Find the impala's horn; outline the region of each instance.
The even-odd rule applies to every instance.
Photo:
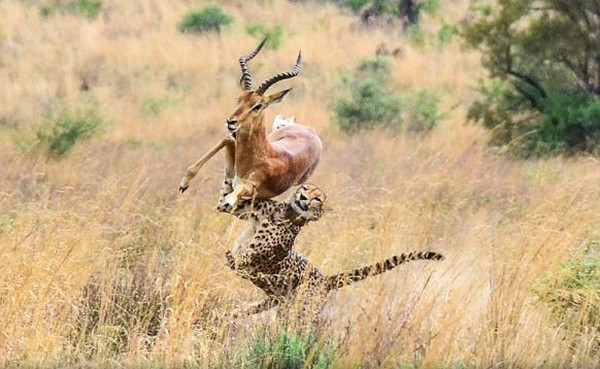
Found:
[[[272,85],[282,80],[292,78],[296,76],[301,72],[301,66],[302,56],[300,51],[295,65],[290,71],[279,73],[262,83],[257,90],[258,95],[263,95]]]
[[[240,81],[240,84],[243,90],[252,90],[252,80],[250,71],[248,67],[247,62],[254,58],[262,48],[267,40],[266,37],[258,46],[255,50],[239,58],[239,63],[241,68],[242,74]]]

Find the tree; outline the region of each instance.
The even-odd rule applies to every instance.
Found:
[[[399,0],[398,3],[398,12],[402,18],[403,24],[405,30],[410,26],[417,25],[419,20],[420,10],[419,4],[414,0]]]
[[[513,152],[523,156],[542,155],[550,153],[600,152],[600,0],[498,0],[493,7],[490,2],[476,1],[473,6],[470,20],[462,27],[462,34],[468,45],[482,51],[484,55],[483,65],[490,73],[492,82],[482,85],[481,92],[482,98],[471,106],[469,116],[472,120],[479,121],[492,130],[492,143],[500,145],[507,145]]]

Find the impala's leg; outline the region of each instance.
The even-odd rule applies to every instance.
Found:
[[[226,160],[225,177],[221,189],[217,210],[233,214],[244,218],[246,213],[252,210],[252,203],[250,200],[242,199],[238,200],[235,207],[226,201],[229,195],[234,192],[233,183],[233,179],[235,175],[235,140],[233,143],[226,146]]]
[[[235,175],[235,153],[236,143],[235,139],[231,138],[226,144],[226,160],[225,177],[233,179]]]
[[[241,197],[248,197],[255,198],[255,187],[252,183],[244,182],[237,186],[234,190],[223,199],[223,206],[230,208],[233,212],[241,203]]]
[[[235,145],[235,140],[231,137],[229,137],[224,139],[206,154],[196,162],[187,168],[185,175],[182,178],[180,183],[179,190],[182,194],[189,186],[190,181],[196,176],[200,168],[211,158],[219,151],[224,147],[228,145]]]
[[[224,179],[220,191],[220,195],[217,208],[222,211],[223,203],[224,198],[232,192],[233,192],[233,179],[235,175],[235,141],[226,144],[225,150],[226,148],[226,163]]]

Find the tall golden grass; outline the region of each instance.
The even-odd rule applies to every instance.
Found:
[[[223,33],[196,37],[179,33],[176,26],[184,14],[205,2],[142,0],[131,2],[106,0],[100,17],[94,21],[61,12],[43,19],[37,2],[6,1],[0,3],[0,118],[0,165],[0,366],[50,366],[54,365],[121,366],[168,366],[233,367],[238,350],[249,345],[261,329],[280,329],[273,312],[237,321],[233,327],[224,320],[231,307],[259,300],[263,295],[225,267],[224,253],[245,225],[214,210],[223,162],[221,158],[207,165],[183,196],[176,192],[182,170],[224,134],[224,118],[230,113],[237,91],[237,58],[258,42],[243,31],[246,24],[282,25],[286,32],[285,44],[277,51],[264,51],[251,65],[256,79],[291,67],[299,47],[306,59],[302,76],[289,83],[296,89],[280,106],[270,108],[269,120],[279,111],[319,130],[325,145],[324,157],[312,180],[328,193],[334,211],[302,232],[296,248],[327,274],[349,269],[404,251],[428,249],[445,253],[445,262],[416,262],[334,293],[323,314],[319,337],[341,343],[332,367],[398,367],[399,363],[424,367],[459,365],[466,367],[593,367],[599,362],[597,331],[564,330],[532,291],[543,278],[557,273],[561,265],[600,229],[598,160],[592,158],[513,161],[489,152],[485,131],[464,121],[477,79],[483,76],[478,57],[455,44],[442,48],[414,48],[398,31],[356,28],[354,16],[331,6],[281,1],[229,1],[220,3],[236,22]],[[340,134],[332,114],[334,98],[341,95],[339,78],[374,53],[380,42],[404,48],[404,58],[393,60],[393,86],[398,92],[427,88],[439,91],[449,118],[428,135],[412,137],[376,131],[353,136]],[[79,107],[94,99],[105,124],[101,135],[80,145],[64,160],[49,160],[41,154],[19,152],[12,137],[28,132],[59,106]],[[455,1],[442,5],[445,19],[456,23],[465,16],[468,1]],[[165,109],[154,117],[143,113],[147,99],[165,99]],[[90,91],[79,89],[85,79]]]

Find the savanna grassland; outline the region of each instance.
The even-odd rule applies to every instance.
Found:
[[[588,322],[596,307],[585,294],[555,293],[571,261],[595,246],[600,228],[600,168],[596,157],[513,160],[487,147],[489,133],[466,121],[466,109],[476,95],[474,87],[485,75],[477,53],[463,49],[457,39],[443,46],[414,44],[398,29],[359,27],[355,16],[332,5],[278,1],[222,1],[218,3],[234,20],[223,32],[197,36],[178,32],[178,24],[188,11],[207,5],[202,1],[106,0],[98,17],[93,20],[67,11],[44,14],[38,1],[0,1],[0,367],[269,367],[286,355],[302,358],[295,367],[371,368],[464,367],[596,367],[600,359],[598,331]],[[292,66],[299,48],[305,57],[302,75],[277,87],[295,86],[291,96],[267,112],[267,121],[279,113],[316,128],[323,138],[324,156],[311,181],[327,191],[333,211],[302,231],[296,247],[326,274],[353,268],[402,252],[430,249],[445,254],[443,262],[415,262],[333,293],[316,331],[305,337],[285,330],[273,311],[231,323],[228,313],[235,307],[260,300],[263,294],[226,267],[224,255],[245,224],[215,210],[223,163],[222,155],[207,164],[185,194],[176,193],[183,170],[225,134],[224,120],[232,111],[239,88],[237,59],[260,41],[244,30],[250,23],[283,28],[283,42],[277,50],[264,50],[252,63],[253,76],[260,80]],[[444,118],[431,132],[416,134],[376,130],[349,135],[339,131],[334,114],[335,101],[346,94],[342,80],[382,44],[403,49],[399,58],[391,58],[390,88],[403,94],[426,88],[438,93]],[[49,155],[41,128],[59,114],[91,114],[99,129],[89,139],[78,143],[65,155]],[[467,16],[468,1],[444,1],[441,11],[446,22],[457,23]],[[555,312],[557,299],[580,308],[566,320]],[[440,22],[424,18],[423,30],[435,32]]]

